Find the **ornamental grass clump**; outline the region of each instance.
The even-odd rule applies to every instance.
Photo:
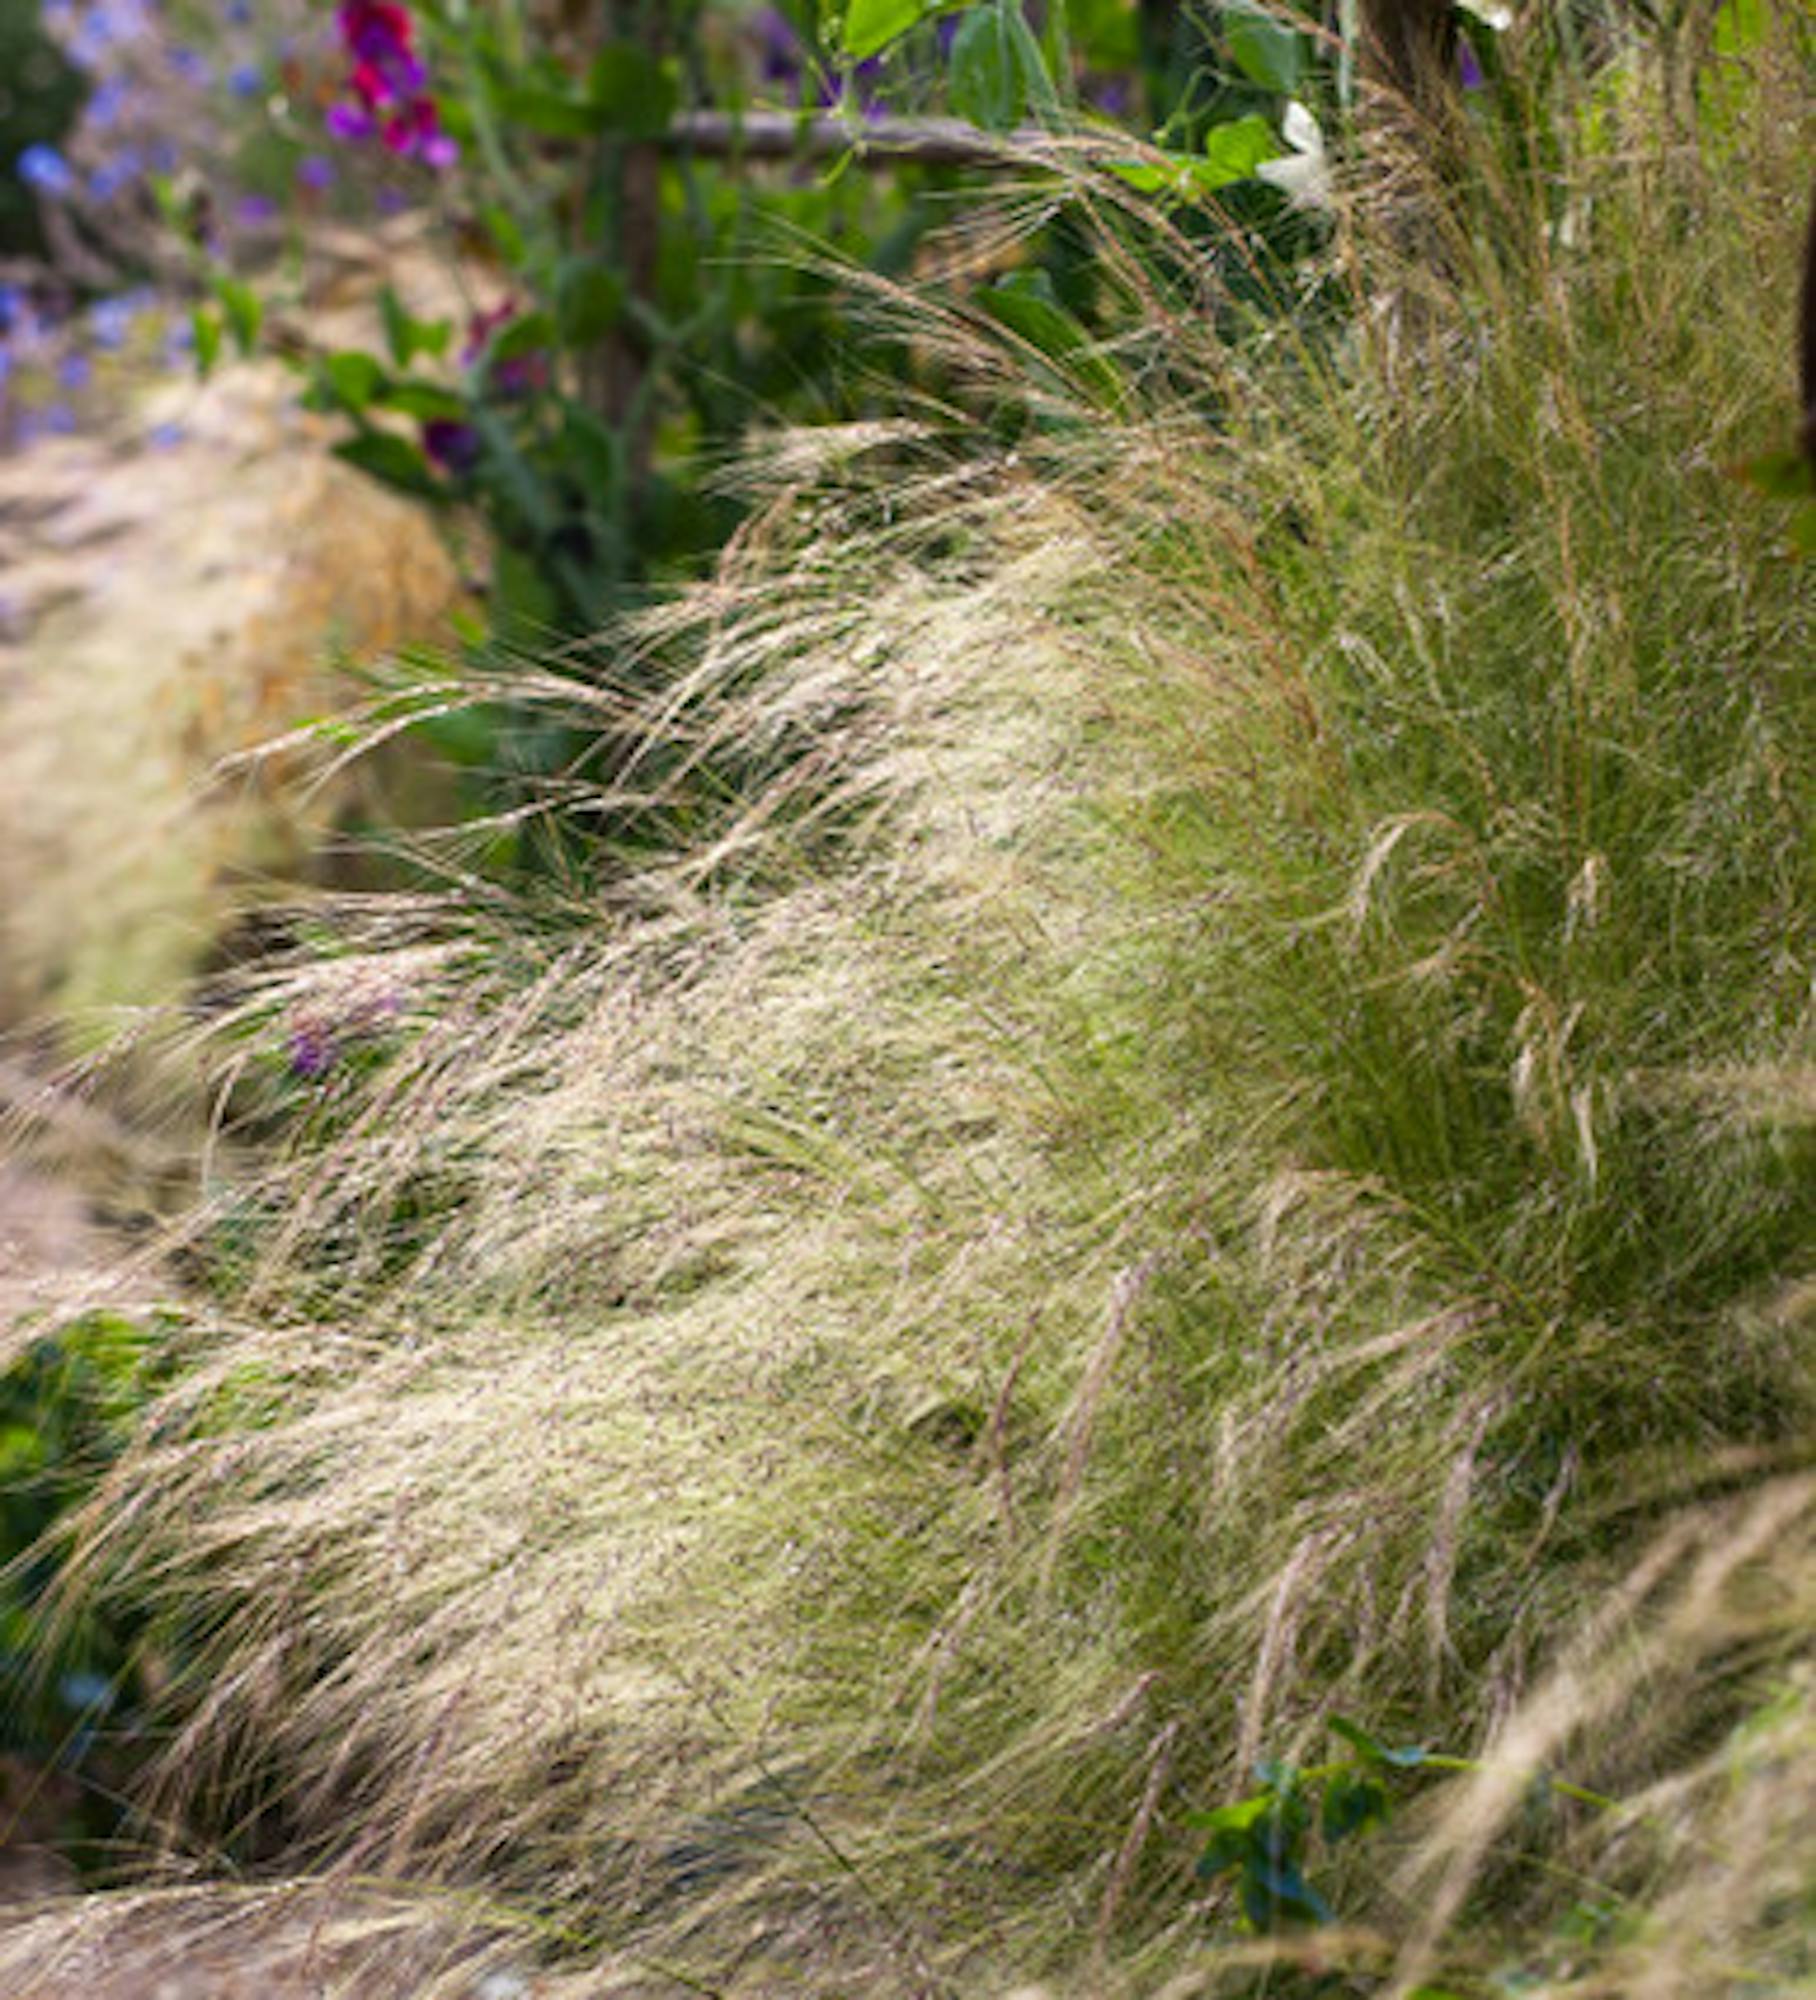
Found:
[[[73,1575],[151,1600],[174,1666],[173,1730],[144,1823],[332,1890],[379,1929],[541,1958],[548,1993],[992,1994],[1033,1976],[1075,1995],[1306,1990],[1699,1992],[1799,1978],[1797,1755],[1807,1763],[1812,1072],[1808,1034],[1810,576],[1728,468],[1782,431],[1809,95],[1800,51],[1767,42],[1719,119],[1634,72],[1594,108],[1555,104],[1521,161],[1479,135],[1467,186],[1360,174],[1310,315],[1194,311],[1202,248],[1078,167],[1075,198],[1145,316],[1126,343],[1054,368],[956,302],[915,308],[980,403],[795,442],[714,585],[628,639],[671,663],[615,794],[690,836],[587,898],[466,889],[344,925],[341,957],[237,1008],[240,1059],[282,1039],[312,977],[399,996],[363,1064],[300,1080],[295,1147],[273,1168],[223,1174],[183,1248],[212,1286],[187,1368],[88,1513]],[[1315,1937],[1251,1935],[1192,1818],[1324,1753],[1331,1720],[1472,1765],[1332,1856]],[[751,788],[707,805],[686,788],[729,742]],[[549,678],[545,697],[622,724],[610,693]],[[0,1940],[0,1966],[57,1949],[50,1919]]]

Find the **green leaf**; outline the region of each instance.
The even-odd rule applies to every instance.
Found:
[[[1213,127],[1205,136],[1203,161],[1198,164],[1193,176],[1200,190],[1209,192],[1251,177],[1262,162],[1278,157],[1281,150],[1269,121],[1256,114]]]
[[[1797,451],[1788,450],[1764,455],[1748,461],[1737,468],[1738,477],[1759,492],[1774,499],[1799,499],[1807,496],[1816,497],[1816,464]]]
[[[1287,1924],[1323,1925],[1332,1921],[1333,1913],[1326,1899],[1306,1881],[1297,1866],[1289,1862],[1278,1865],[1258,1864],[1245,1875],[1242,1887],[1243,1912],[1258,1931],[1271,1932]]]
[[[486,231],[502,259],[513,267],[522,267],[528,258],[528,246],[523,230],[507,209],[497,204],[482,209],[481,215]]]
[[[846,54],[854,60],[863,60],[879,52],[909,30],[926,14],[937,10],[926,0],[850,0],[843,23],[842,40]]]
[[[1247,1831],[1271,1809],[1273,1802],[1270,1794],[1264,1792],[1219,1808],[1189,1812],[1184,1815],[1184,1823],[1194,1828],[1215,1833],[1230,1831]]]
[[[1008,21],[1010,35],[1016,47],[1029,102],[1038,112],[1048,116],[1056,115],[1060,108],[1059,95],[1047,68],[1040,43],[1029,27],[1018,0],[1003,0]]]
[[[1006,7],[999,4],[973,10],[962,23],[952,45],[950,61],[951,106],[957,115],[986,130],[999,133],[1011,129],[1023,116],[1027,95],[1020,48],[1011,31]]]
[[[380,292],[379,303],[388,350],[397,367],[407,367],[419,353],[438,357],[446,352],[452,333],[452,323],[445,319],[432,322],[417,320],[403,307],[394,290],[388,286]]]
[[[1351,1746],[1365,1761],[1378,1764],[1386,1761],[1387,1753],[1383,1745],[1359,1725],[1343,1717],[1332,1715],[1327,1718],[1327,1726],[1331,1733]]]
[[[1044,273],[1017,272],[1002,283],[979,293],[979,303],[993,318],[1062,369],[1100,403],[1111,404],[1120,400],[1122,384],[1116,369],[1104,355],[1096,350],[1084,328],[1059,304]]]
[[[392,379],[383,385],[373,399],[376,404],[420,422],[439,420],[460,421],[467,414],[467,403],[462,396],[440,384],[414,378]]]
[[[507,425],[483,406],[473,411],[473,420],[486,449],[482,463],[486,485],[537,543],[547,544],[558,526],[557,512],[538,466],[519,449]]]
[[[649,140],[664,133],[680,100],[676,81],[658,57],[633,42],[618,42],[603,48],[593,62],[587,78],[587,99],[600,123],[595,127],[632,139]]]
[[[493,363],[503,362],[547,349],[555,342],[556,326],[551,314],[538,310],[511,321],[492,338],[487,349],[487,360]]]
[[[230,276],[215,279],[213,289],[222,307],[227,325],[241,354],[249,356],[256,345],[263,318],[262,301],[249,285]]]
[[[620,323],[627,289],[619,273],[597,258],[566,259],[558,274],[556,289],[559,328],[563,341],[578,348],[594,345]]]
[[[1294,96],[1305,70],[1305,49],[1302,37],[1252,0],[1225,0],[1221,12],[1221,25],[1225,46],[1234,66],[1253,83],[1283,96]]]
[[[328,387],[339,406],[356,415],[364,411],[379,393],[384,383],[384,370],[371,355],[359,350],[343,350],[327,356],[321,366]]]
[[[1325,1784],[1321,1806],[1320,1825],[1325,1840],[1335,1843],[1388,1819],[1391,1810],[1387,1792],[1378,1780],[1349,1773],[1339,1773]]]
[[[223,325],[219,314],[209,308],[197,307],[190,317],[194,350],[198,372],[204,379],[210,375],[220,356],[223,336]]]
[[[500,117],[506,122],[520,126],[543,137],[562,139],[585,139],[609,129],[610,120],[588,100],[530,85],[519,85],[498,91],[497,106]]]
[[[332,447],[334,455],[384,484],[416,497],[436,497],[442,492],[421,450],[405,439],[389,432],[366,430]]]
[[[562,434],[562,458],[594,497],[615,494],[622,476],[621,447],[617,434],[594,413],[576,402],[565,407]]]

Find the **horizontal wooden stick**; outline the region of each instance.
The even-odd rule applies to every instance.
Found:
[[[834,158],[848,153],[860,164],[886,164],[906,159],[939,165],[1001,165],[1026,163],[1050,143],[1050,136],[1032,127],[993,136],[955,118],[848,118],[822,113],[691,111],[677,115],[660,141],[665,149],[692,152],[715,158],[778,160]]]

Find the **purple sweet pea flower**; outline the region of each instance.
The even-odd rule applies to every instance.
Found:
[[[478,462],[482,447],[479,433],[474,426],[458,419],[439,418],[426,421],[421,428],[424,453],[438,468],[455,478],[464,477]]]
[[[427,74],[414,48],[414,24],[408,10],[396,0],[343,0],[336,17],[342,45],[354,64],[347,79],[348,98],[331,106],[327,114],[328,131],[339,140],[358,141],[378,136],[388,151],[441,171],[453,166],[460,154],[456,142],[442,130],[436,101],[423,89]]]
[[[802,51],[799,39],[792,25],[779,9],[769,6],[759,10],[751,22],[757,39],[759,72],[764,82],[792,88],[798,86],[802,72]]]
[[[413,99],[425,82],[425,72],[413,49],[414,26],[406,8],[391,0],[346,0],[336,14],[343,45],[355,61],[350,88],[370,110]]]

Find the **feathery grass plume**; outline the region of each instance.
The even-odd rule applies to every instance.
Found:
[[[457,880],[353,964],[397,997],[359,1065],[323,1065],[289,1151],[226,1170],[184,1249],[209,1294],[193,1362],[83,1520],[74,1576],[160,1607],[180,1700],[146,1821],[336,1883],[420,1884],[425,1950],[468,1900],[499,1937],[541,1939],[575,1992],[986,1993],[1035,1975],[1076,1993],[1286,1990],[1277,1947],[1209,1950],[1234,1917],[1183,1814],[1245,1790],[1255,1754],[1303,1756],[1333,1712],[1489,1760],[1395,1874],[1368,1855],[1333,1878],[1364,1991],[1539,1955],[1574,1893],[1507,1839],[1509,1773],[1567,1748],[1572,1777],[1675,1820],[1682,1854],[1615,1884],[1655,1926],[1584,1950],[1600,1978],[1657,1977],[1701,1906],[1695,1840],[1737,1819],[1727,1782],[1785,1801],[1776,1759],[1718,1745],[1789,1741],[1809,1572],[1797,1467],[1808,1452],[1812,1074],[1808,1036],[1810,587],[1723,468],[1779,425],[1788,380],[1767,275],[1790,271],[1811,98],[1790,23],[1719,119],[1632,88],[1536,105],[1521,149],[1478,135],[1475,181],[1376,216],[1366,175],[1338,216],[1332,261],[1352,311],[1237,308],[1216,291],[1221,247],[1161,226],[1142,244],[1125,194],[1079,165],[1077,202],[1105,224],[1104,271],[1140,312],[1125,336],[1052,366],[956,299],[913,308],[963,385],[954,411],[791,446],[773,502],[712,586],[644,635],[684,663],[613,784],[682,837],[553,910]],[[1780,1951],[1789,1810],[1745,1822],[1773,1854],[1732,1889],[1723,1966]],[[241,1059],[282,1066],[286,1012],[346,989],[347,960],[243,1003]],[[1685,1562],[1686,1595],[1644,1622]]]

